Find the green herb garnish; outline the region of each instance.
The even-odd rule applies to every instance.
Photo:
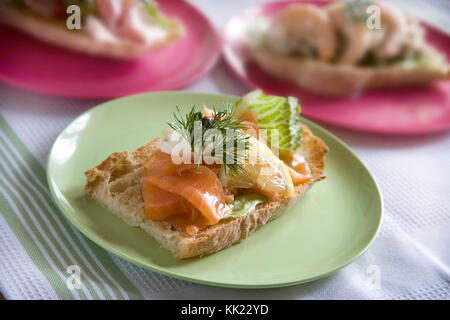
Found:
[[[170,20],[165,18],[159,11],[156,3],[152,0],[139,0],[139,1],[141,5],[151,18],[157,23],[166,28],[170,26],[171,22]]]
[[[213,141],[211,156],[221,158],[225,166],[225,170],[229,169],[232,174],[237,174],[243,169],[242,164],[248,154],[246,152],[249,148],[249,135],[242,130],[246,127],[241,123],[245,120],[239,120],[235,118],[235,111],[233,106],[227,103],[222,111],[213,107],[213,117],[204,116],[201,112],[195,112],[195,105],[184,117],[181,113],[177,105],[177,111],[174,115],[174,121],[167,123],[171,128],[179,133],[190,145],[196,159],[201,160],[201,156],[205,145],[205,141]],[[194,134],[195,129],[201,127],[201,134]],[[224,153],[221,155],[216,155],[214,150],[220,150]],[[197,169],[201,163],[197,162]],[[220,135],[213,135],[216,133],[220,133]]]
[[[372,1],[366,0],[356,0],[350,2],[346,4],[347,15],[350,20],[357,21],[365,21],[367,20],[369,16],[367,12],[367,9],[368,5],[372,4]]]

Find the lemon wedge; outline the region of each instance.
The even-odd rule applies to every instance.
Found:
[[[223,185],[234,188],[239,188],[248,189],[252,188],[259,193],[271,198],[277,195],[288,196],[293,196],[294,192],[294,186],[287,166],[273,153],[271,149],[257,139],[252,136],[248,139],[249,145],[249,149],[247,155],[247,159],[241,164],[243,168],[237,175],[233,175],[229,170],[225,173],[224,169],[220,176]]]

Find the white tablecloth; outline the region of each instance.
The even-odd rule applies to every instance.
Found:
[[[42,177],[49,148],[59,132],[76,116],[99,102],[57,98],[29,92],[0,83],[0,167],[0,178],[6,182],[0,185],[0,292],[8,299],[93,298],[119,298],[178,299],[187,298],[224,299],[317,299],[450,299],[450,133],[407,137],[378,136],[343,130],[323,125],[349,144],[374,174],[383,194],[385,214],[381,231],[372,246],[356,261],[332,276],[310,283],[285,288],[252,290],[230,289],[205,286],[169,278],[143,269],[109,254],[82,236],[48,203],[48,192],[39,181]],[[251,89],[233,76],[221,60],[210,73],[182,90],[241,95]],[[229,17],[256,1],[233,0],[227,1],[195,0],[194,3],[207,13],[216,26],[223,26]],[[86,277],[86,286],[75,293],[60,285],[68,275],[65,267],[78,262],[88,264],[90,272]],[[417,1],[420,15],[440,24],[450,20],[448,6],[440,2],[433,7],[438,9],[434,15],[422,14],[432,1]],[[58,228],[63,228],[73,237],[71,250],[63,249],[53,257],[48,243],[59,237]],[[19,191],[20,184],[28,182],[37,187],[29,189],[36,196],[36,210],[33,202],[27,204],[25,198]],[[38,230],[34,233],[33,220],[49,230],[49,234],[41,239]],[[27,215],[35,211],[37,216],[28,224]],[[28,239],[24,232],[35,234],[35,238]],[[77,261],[84,257],[86,262]]]

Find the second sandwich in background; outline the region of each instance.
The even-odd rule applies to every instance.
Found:
[[[438,80],[450,78],[449,69],[445,56],[425,41],[425,30],[416,19],[406,16],[400,9],[386,2],[360,1],[346,2],[340,1],[321,7],[310,4],[296,3],[284,7],[272,17],[258,24],[258,28],[253,28],[249,41],[249,54],[265,71],[281,79],[289,81],[316,93],[331,96],[342,96],[353,95],[371,89],[410,85],[423,85]],[[368,18],[379,19],[379,27],[375,22],[369,26]]]

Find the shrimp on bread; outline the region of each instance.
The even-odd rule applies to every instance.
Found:
[[[273,19],[267,35],[267,43],[273,51],[288,54],[298,53],[310,56],[317,54],[319,60],[324,61],[330,60],[334,54],[336,43],[334,33],[331,27],[330,20],[326,13],[315,6],[311,5],[295,4],[279,12]]]
[[[249,57],[262,67],[265,71],[283,80],[287,80],[319,94],[331,96],[340,96],[355,95],[370,89],[411,85],[424,85],[439,80],[450,79],[449,66],[444,55],[439,52],[424,40],[425,30],[415,19],[408,17],[394,5],[383,2],[365,2],[355,1],[350,3],[341,1],[330,4],[322,8],[311,9],[311,5],[298,3],[286,6],[273,16],[265,29],[260,31],[257,41],[249,41],[248,51]],[[380,14],[380,29],[368,28],[367,18],[373,4]],[[310,18],[303,18],[308,11]],[[326,38],[328,45],[323,44]],[[278,30],[285,30],[284,34]]]
[[[130,59],[166,47],[184,34],[183,26],[177,19],[167,18],[160,13],[155,3],[151,0],[76,0],[72,1],[52,0],[45,1],[35,0],[16,1],[12,0],[0,1],[0,21],[10,25],[36,38],[59,46],[86,54],[123,59]],[[80,29],[69,30],[66,25],[66,19],[70,16],[66,13],[69,3],[77,5],[80,9]]]

